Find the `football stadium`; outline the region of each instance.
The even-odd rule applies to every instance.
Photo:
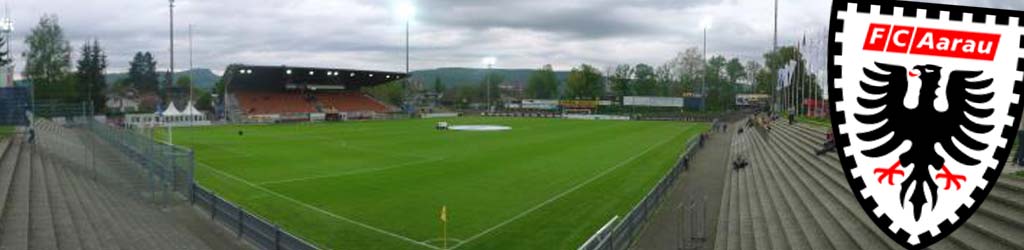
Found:
[[[271,250],[357,249],[574,249],[583,250],[892,249],[979,250],[1024,249],[1024,132],[1021,128],[1024,62],[1024,5],[995,3],[974,7],[900,1],[886,2],[856,0],[774,2],[745,0],[697,6],[653,1],[626,9],[603,3],[581,3],[536,11],[545,2],[503,3],[417,2],[426,14],[417,20],[413,4],[302,0],[272,8],[237,2],[213,3],[177,0],[157,4],[98,0],[94,5],[119,4],[131,9],[160,8],[159,20],[137,19],[138,13],[122,14],[93,28],[76,25],[93,6],[33,2],[0,20],[0,249],[248,249]],[[901,32],[925,32],[985,40],[972,54],[933,53],[913,63],[886,63],[915,53],[898,54]],[[959,57],[989,58],[970,67],[1007,70],[1008,77],[936,66]],[[804,13],[783,13],[795,4],[821,10],[800,34],[778,21],[803,20]],[[717,9],[776,9],[753,22],[734,15],[713,15]],[[685,29],[640,29],[619,19],[685,24]],[[974,28],[977,33],[899,26],[900,21]],[[701,21],[643,11],[709,12]],[[710,23],[714,18],[729,31],[746,30],[725,43]],[[275,31],[277,21],[290,28],[314,26],[319,32]],[[208,16],[232,4],[239,17]],[[898,47],[862,48],[872,37]],[[850,51],[872,55],[862,69]],[[333,9],[360,9],[358,15],[338,17]],[[174,21],[176,11],[184,12],[188,33]],[[183,54],[189,68],[175,70],[175,45],[180,66]],[[40,18],[23,29],[13,19]],[[592,8],[615,17],[593,19]],[[241,16],[281,15],[269,21]],[[159,46],[137,42],[160,36]],[[219,24],[217,32],[207,31],[202,23]],[[169,27],[169,34],[145,32]],[[396,27],[381,25],[397,17]],[[771,32],[761,24],[773,20]],[[193,35],[200,47],[193,54]]]

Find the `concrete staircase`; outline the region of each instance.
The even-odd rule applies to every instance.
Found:
[[[813,155],[824,140],[825,128],[777,123],[770,132],[763,134],[751,130],[734,138],[734,152],[742,154],[750,160],[751,166],[743,169],[730,171],[726,180],[724,193],[715,245],[716,249],[730,250],[735,249],[901,249],[879,230],[863,211],[850,191],[837,155],[833,152],[820,156]],[[1024,249],[1024,207],[1024,181],[1003,176],[977,213],[963,226],[943,241],[933,245],[931,249]]]
[[[156,207],[133,198],[94,181],[92,175],[83,175],[63,165],[46,154],[18,138],[0,142],[0,249],[211,249],[205,243]]]

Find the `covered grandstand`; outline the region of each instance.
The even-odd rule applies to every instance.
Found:
[[[385,84],[406,78],[408,74],[393,72],[322,68],[279,66],[262,66],[235,64],[227,68],[224,75],[225,86],[227,95],[221,100],[225,108],[223,114],[230,121],[260,121],[267,122],[290,121],[366,119],[376,117],[382,114],[395,112],[399,110],[363,92],[362,88]]]

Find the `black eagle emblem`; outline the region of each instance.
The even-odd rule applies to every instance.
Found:
[[[889,185],[893,185],[893,175],[905,175],[905,180],[900,185],[900,203],[905,207],[907,192],[913,186],[909,201],[913,207],[915,220],[920,220],[922,207],[928,202],[926,191],[931,197],[932,208],[938,201],[936,181],[945,181],[944,189],[955,188],[960,189],[962,181],[967,182],[966,176],[954,174],[946,165],[947,160],[937,152],[936,143],[955,161],[965,166],[977,166],[981,161],[967,154],[955,142],[971,150],[984,150],[989,146],[974,138],[968,132],[983,134],[992,131],[994,126],[975,122],[993,115],[993,110],[978,107],[992,100],[994,93],[978,93],[992,84],[992,79],[976,79],[984,72],[957,70],[950,72],[944,91],[940,93],[940,81],[942,77],[942,68],[935,65],[918,65],[909,70],[902,66],[884,64],[875,62],[876,66],[884,72],[876,72],[867,68],[863,70],[867,78],[877,83],[860,82],[861,88],[867,93],[878,98],[857,98],[857,102],[865,108],[880,111],[868,114],[854,114],[855,119],[863,123],[878,127],[872,131],[856,134],[859,139],[869,142],[877,142],[892,134],[890,138],[877,146],[862,152],[867,157],[881,157],[892,153],[908,140],[912,144],[910,149],[900,154],[897,162],[888,167],[882,166],[874,170],[880,183],[887,179]],[[905,105],[904,98],[910,99],[908,87],[911,78],[918,78],[921,83],[915,106]],[[947,105],[944,109],[936,104],[943,92]],[[914,164],[912,172],[906,175],[902,169]],[[929,167],[940,170],[939,174],[931,176]]]

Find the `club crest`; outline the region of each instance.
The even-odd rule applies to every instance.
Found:
[[[900,1],[834,0],[831,15],[829,55],[829,93],[838,152],[852,191],[867,214],[884,233],[907,249],[921,249],[939,241],[965,223],[987,197],[1008,157],[1022,114],[1021,95],[1024,91],[1024,12]]]

